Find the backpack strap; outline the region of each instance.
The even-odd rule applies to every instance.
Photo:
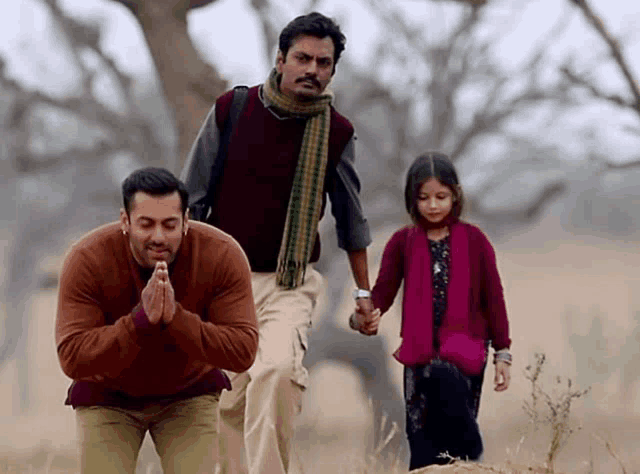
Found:
[[[207,213],[215,204],[218,192],[218,186],[221,180],[228,153],[228,149],[231,138],[236,128],[247,101],[248,97],[248,86],[234,86],[232,100],[229,112],[221,132],[219,146],[215,161],[213,163],[206,200],[207,204]]]

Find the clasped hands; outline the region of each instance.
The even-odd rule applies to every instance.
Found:
[[[158,261],[152,275],[142,292],[141,297],[143,308],[151,324],[156,324],[162,321],[166,324],[172,323],[176,310],[175,294],[171,283],[169,279],[167,263],[163,261]]]
[[[374,307],[371,298],[358,298],[356,301],[356,307],[355,312],[351,315],[353,325],[352,328],[359,331],[362,334],[369,336],[377,334],[378,329],[381,317],[381,313],[379,309]]]

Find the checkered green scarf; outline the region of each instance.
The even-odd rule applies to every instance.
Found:
[[[303,282],[306,268],[310,259],[315,240],[322,203],[325,175],[328,158],[328,149],[330,125],[330,106],[332,99],[332,93],[326,91],[310,102],[298,102],[282,94],[279,89],[277,71],[273,69],[263,87],[264,98],[278,111],[290,115],[307,116],[307,120],[293,183],[277,265],[277,284],[288,289],[295,288]]]

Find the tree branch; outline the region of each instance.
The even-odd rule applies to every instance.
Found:
[[[90,25],[85,25],[68,16],[60,9],[56,0],[42,0],[49,8],[54,22],[75,58],[81,74],[82,92],[79,96],[58,98],[37,90],[29,91],[17,82],[6,76],[4,68],[0,68],[0,86],[12,92],[14,99],[7,114],[6,128],[11,135],[10,154],[15,172],[27,174],[53,169],[63,165],[71,156],[92,151],[96,153],[95,157],[104,157],[110,152],[126,149],[142,159],[149,157],[158,165],[162,165],[162,150],[149,121],[144,118],[131,99],[131,81],[126,75],[120,72],[114,63],[105,56],[99,45],[99,36],[94,36],[93,31],[100,31]],[[60,154],[33,154],[29,148],[31,136],[30,128],[27,123],[34,111],[43,106],[71,114],[79,121],[88,122],[103,130],[109,139],[98,142],[93,150],[71,148]],[[129,99],[129,111],[125,114],[115,112],[101,103],[94,97],[88,84],[93,76],[83,65],[77,53],[83,47],[89,48],[105,61],[110,70],[118,79],[118,85],[124,97]]]
[[[575,4],[582,12],[588,21],[609,47],[611,54],[622,73],[629,87],[634,98],[634,103],[625,105],[632,107],[640,116],[640,88],[637,80],[634,76],[623,54],[619,43],[610,33],[604,23],[595,13],[587,0],[568,0]],[[594,93],[595,88],[590,87],[591,92]],[[597,94],[596,97],[602,97]]]
[[[278,46],[278,32],[273,23],[272,15],[270,15],[271,4],[266,0],[251,0],[250,5],[255,11],[261,24],[264,42],[264,54],[268,64],[273,65],[275,60],[273,56],[274,52]]]
[[[525,206],[511,210],[498,210],[492,211],[481,205],[479,196],[470,196],[467,202],[467,208],[475,217],[490,225],[494,225],[507,222],[511,224],[517,223],[522,224],[530,223],[539,219],[541,212],[550,204],[568,191],[568,183],[563,180],[559,180],[549,183],[539,191],[536,197]]]
[[[574,84],[582,87],[586,89],[596,98],[610,102],[620,107],[630,109],[638,113],[639,111],[635,104],[617,94],[610,94],[605,92],[584,77],[579,75],[571,70],[568,66],[563,66],[560,70],[569,81]]]

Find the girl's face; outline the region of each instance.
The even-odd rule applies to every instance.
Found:
[[[451,189],[441,183],[435,178],[431,177],[420,186],[417,198],[417,208],[420,215],[430,223],[435,224],[439,223],[447,217],[451,211],[453,206],[453,193]]]

